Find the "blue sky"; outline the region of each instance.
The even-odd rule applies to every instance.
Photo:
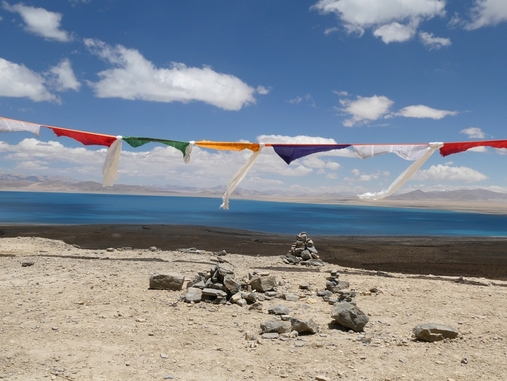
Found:
[[[188,141],[195,140],[271,142],[414,143],[465,141],[472,139],[505,139],[507,67],[507,2],[503,0],[335,0],[294,1],[290,0],[224,1],[41,0],[20,2],[0,1],[0,116],[69,128],[114,135],[128,135]],[[359,161],[349,150],[309,156],[287,165],[267,148],[240,187],[285,192],[321,193],[379,191],[387,186],[411,163],[391,154]],[[190,163],[185,165],[178,150],[153,144],[133,149],[124,144],[118,182],[144,185],[225,186],[251,152],[230,153],[196,148]],[[57,138],[48,130],[43,130],[39,139],[27,133],[5,133],[0,135],[1,172],[72,177],[79,180],[100,181],[105,148],[84,146],[67,138]],[[436,190],[478,187],[507,192],[506,151],[487,148],[441,158],[437,152],[401,190]]]

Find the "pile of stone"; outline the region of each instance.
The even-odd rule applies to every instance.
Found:
[[[233,265],[224,261],[220,261],[212,268],[207,272],[200,272],[194,279],[189,282],[189,286],[182,298],[186,302],[192,302],[196,303],[201,301],[219,304],[233,303],[241,306],[252,305],[254,309],[260,301],[273,298],[279,296],[275,290],[277,283],[276,277],[266,273],[259,273],[255,272],[249,273],[249,280],[240,280],[236,279]]]
[[[326,278],[326,289],[318,291],[318,295],[333,305],[332,311],[331,315],[335,323],[343,327],[351,329],[357,332],[361,332],[369,320],[368,316],[357,307],[355,298],[356,296],[356,291],[351,290],[349,281],[339,281],[339,273],[336,271],[331,271],[331,275]]]
[[[319,259],[318,251],[315,247],[313,240],[308,237],[306,232],[302,232],[297,235],[296,242],[292,245],[289,251],[286,255],[282,257],[283,261],[287,264],[298,264],[320,266],[324,265],[323,261]]]

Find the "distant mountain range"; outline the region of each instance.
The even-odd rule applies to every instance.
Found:
[[[431,191],[425,192],[418,190],[398,195],[394,195],[388,198],[394,200],[441,200],[464,201],[488,201],[493,200],[498,201],[503,200],[507,200],[507,194],[503,193],[495,192],[483,189],[460,189],[462,190],[442,191]]]
[[[101,183],[90,181],[78,181],[70,178],[46,176],[12,174],[0,173],[0,190],[37,191],[96,193],[140,194],[221,197],[225,190],[225,185],[207,188],[172,186],[147,186],[116,184],[111,187],[103,188]],[[464,189],[449,191],[430,191],[426,192],[419,190],[412,191],[407,193],[390,196],[387,200],[416,201],[447,200],[451,201],[507,201],[507,194],[481,189]],[[291,194],[291,195],[283,194],[279,191],[258,191],[241,188],[237,188],[234,193],[236,198],[269,199],[311,200],[325,202],[357,200],[357,196],[351,193],[337,194],[328,193],[320,195]]]

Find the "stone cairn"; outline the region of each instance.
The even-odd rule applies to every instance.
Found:
[[[297,235],[296,242],[292,246],[287,255],[281,257],[285,264],[298,264],[307,265],[322,266],[324,265],[323,261],[319,259],[318,251],[315,247],[313,240],[308,237],[306,232],[302,232]]]
[[[331,275],[326,278],[326,289],[318,291],[317,295],[322,297],[326,301],[333,306],[331,316],[335,323],[341,326],[357,332],[362,332],[369,319],[367,315],[357,307],[355,298],[356,298],[357,293],[350,288],[350,283],[346,281],[340,281],[338,271],[331,271]]]
[[[184,290],[185,292],[180,299],[188,303],[192,303],[207,302],[215,304],[237,304],[241,306],[250,305],[249,309],[262,308],[261,301],[278,297],[278,293],[275,291],[277,284],[276,277],[268,273],[258,272],[250,272],[248,276],[248,280],[243,279],[241,280],[236,279],[233,265],[223,260],[219,260],[217,264],[208,271],[204,272],[199,272],[193,279],[189,280],[180,275],[172,274],[165,275],[155,274],[150,277],[150,289],[157,289]],[[165,282],[164,287],[158,287],[154,281],[162,277],[176,279],[176,282]]]

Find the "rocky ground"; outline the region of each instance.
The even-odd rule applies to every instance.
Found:
[[[11,380],[280,380],[503,380],[507,371],[507,283],[497,280],[390,273],[347,268],[326,263],[320,268],[285,264],[279,256],[250,256],[231,254],[219,257],[202,246],[195,252],[169,251],[152,248],[132,249],[118,245],[109,249],[82,249],[61,241],[42,238],[0,238],[0,378]],[[186,303],[180,300],[183,291],[149,290],[149,279],[151,274],[175,272],[191,278],[214,267],[220,257],[234,266],[236,278],[246,282],[249,272],[256,271],[276,276],[278,294],[294,294],[299,297],[292,302],[278,297],[264,299],[260,310],[234,304]],[[350,288],[356,291],[356,305],[370,317],[363,332],[353,332],[334,324],[331,315],[332,306],[316,294],[326,286],[326,278],[334,269],[340,273],[339,279],[350,283]],[[294,337],[283,335],[275,339],[262,339],[260,324],[281,319],[267,312],[275,304],[289,308],[289,315],[314,320],[319,327],[319,333]],[[425,323],[437,323],[452,326],[460,332],[458,338],[430,343],[415,340],[412,333],[413,327]],[[309,290],[299,287],[309,283]]]

